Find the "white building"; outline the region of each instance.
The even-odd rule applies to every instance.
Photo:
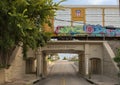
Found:
[[[58,10],[56,13],[56,15],[54,19],[54,30],[55,30],[57,26],[72,26],[84,24],[89,24],[96,25],[98,24],[104,26],[111,26],[120,27],[120,18],[119,7],[116,5],[115,7],[114,5],[110,6],[105,6],[101,5],[99,6],[93,5],[89,6],[85,5],[84,6],[72,5],[66,5],[65,4],[64,9]]]

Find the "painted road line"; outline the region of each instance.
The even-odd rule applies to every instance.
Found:
[[[66,85],[65,78],[62,78],[61,81],[62,82],[61,85]]]

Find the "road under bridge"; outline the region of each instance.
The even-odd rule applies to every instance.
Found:
[[[47,61],[46,59],[49,54],[54,53],[74,53],[78,54],[79,60],[79,71],[78,71],[80,75],[84,76],[83,77],[87,76],[88,77],[93,74],[104,75],[110,77],[116,78],[116,75],[118,71],[118,69],[116,65],[113,60],[114,55],[115,56],[112,50],[107,41],[80,41],[74,40],[76,41],[52,41],[48,42],[48,43],[45,47],[39,48],[36,54],[37,62],[37,76],[46,77],[48,75],[47,68]]]

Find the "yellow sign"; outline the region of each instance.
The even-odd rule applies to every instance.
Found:
[[[75,21],[85,21],[85,9],[83,8],[73,8],[71,9],[72,11],[72,20]]]

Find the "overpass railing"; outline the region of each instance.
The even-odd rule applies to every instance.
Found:
[[[99,37],[120,37],[120,35],[113,33],[58,33],[54,36],[86,36]]]
[[[93,40],[98,39],[102,39],[103,40],[110,39],[108,40],[112,39],[111,40],[115,39],[120,40],[119,37],[120,39],[120,35],[113,33],[58,33],[53,36],[52,37],[52,38],[56,38],[65,40],[68,39],[66,40],[75,38],[78,39],[83,39],[81,40],[85,39],[89,39],[88,38]]]

